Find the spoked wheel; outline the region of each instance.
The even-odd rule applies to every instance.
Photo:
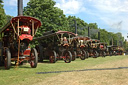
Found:
[[[55,51],[52,51],[52,52],[49,58],[50,63],[55,63],[56,61],[57,55]]]
[[[4,61],[5,69],[8,69],[6,70],[10,69],[11,65],[11,54],[9,49],[7,47],[5,50],[5,57]]]
[[[93,54],[93,58],[97,58],[98,54],[97,51],[94,51]]]
[[[64,58],[65,63],[70,63],[72,59],[72,55],[70,51],[68,51],[64,54],[65,58],[65,60]]]
[[[0,61],[0,66],[4,66],[4,62],[3,55],[3,49],[1,47],[0,51],[1,49]],[[2,47],[1,44],[0,46]]]
[[[39,46],[36,46],[37,54],[38,52],[39,61],[42,62],[43,62],[43,47],[41,45],[37,45]]]
[[[87,56],[86,52],[83,50],[82,49],[80,59],[82,60],[86,60],[85,59]]]
[[[72,60],[73,62],[75,60],[77,56],[76,51],[73,51]]]
[[[38,57],[37,52],[35,48],[32,48],[31,51],[30,55],[31,61],[30,59],[30,64],[32,68],[36,68],[37,66],[38,61]]]

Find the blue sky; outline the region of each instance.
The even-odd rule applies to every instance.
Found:
[[[128,32],[128,5],[128,0],[54,0],[56,3],[56,5],[54,6],[58,7],[63,10],[63,11],[66,16],[71,15],[81,18],[83,20],[88,23],[97,23],[99,28],[105,29],[110,32],[121,32],[125,38],[125,40]],[[4,2],[4,7],[6,14],[14,16],[17,16],[17,0],[3,0]],[[23,0],[24,2],[24,6],[26,6],[29,0]]]

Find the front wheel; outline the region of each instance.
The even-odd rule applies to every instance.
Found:
[[[90,57],[89,56],[89,55],[88,51],[84,51],[86,52],[86,58]]]
[[[75,60],[77,56],[76,51],[73,51],[72,60],[73,62]]]
[[[82,60],[86,60],[85,59],[87,56],[86,52],[83,50],[79,53],[81,53],[80,59]]]
[[[8,69],[6,70],[10,69],[11,65],[11,54],[9,49],[7,47],[5,50],[5,54],[4,52],[5,56],[4,62],[5,68],[6,69]]]
[[[67,51],[64,56],[65,56],[65,60],[64,58],[65,63],[70,63],[72,59],[72,55],[70,51]]]
[[[93,58],[97,58],[98,56],[98,52],[97,51],[93,51]]]
[[[50,63],[55,63],[56,61],[57,55],[55,51],[52,51],[52,52],[49,58]]]
[[[37,66],[38,61],[38,57],[37,50],[34,48],[31,49],[30,57],[31,61],[30,59],[30,64],[32,68],[36,68]]]

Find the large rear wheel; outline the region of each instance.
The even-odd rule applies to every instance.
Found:
[[[11,54],[9,49],[7,48],[6,48],[4,53],[5,55],[4,61],[5,69],[8,69],[6,70],[10,69],[11,65]]]
[[[56,61],[57,55],[55,51],[52,51],[52,52],[49,58],[50,63],[55,63]]]
[[[37,66],[38,60],[38,56],[37,51],[34,47],[33,49],[32,47],[30,55],[31,61],[30,59],[30,64],[32,68],[36,68]]]
[[[39,62],[43,62],[43,47],[40,45],[38,45],[34,48],[36,48],[38,54]]]
[[[68,51],[64,54],[65,58],[65,60],[64,58],[65,63],[70,63],[72,59],[72,55],[70,51]]]

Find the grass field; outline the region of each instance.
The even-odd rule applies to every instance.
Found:
[[[64,61],[57,61],[57,63],[52,64],[47,62],[41,63],[39,63],[37,68],[30,68],[30,66],[29,64],[21,66],[20,66],[17,68],[16,69],[13,65],[10,70],[4,70],[4,68],[2,67],[0,67],[0,85],[39,85],[128,85],[128,56],[108,56],[104,58],[103,57],[95,58],[89,58],[85,60],[75,59],[77,60],[70,62],[72,63],[64,63]],[[51,71],[69,71],[69,72],[52,73],[42,74],[37,74],[37,72],[49,72]],[[73,72],[70,71],[72,71],[73,69]]]

